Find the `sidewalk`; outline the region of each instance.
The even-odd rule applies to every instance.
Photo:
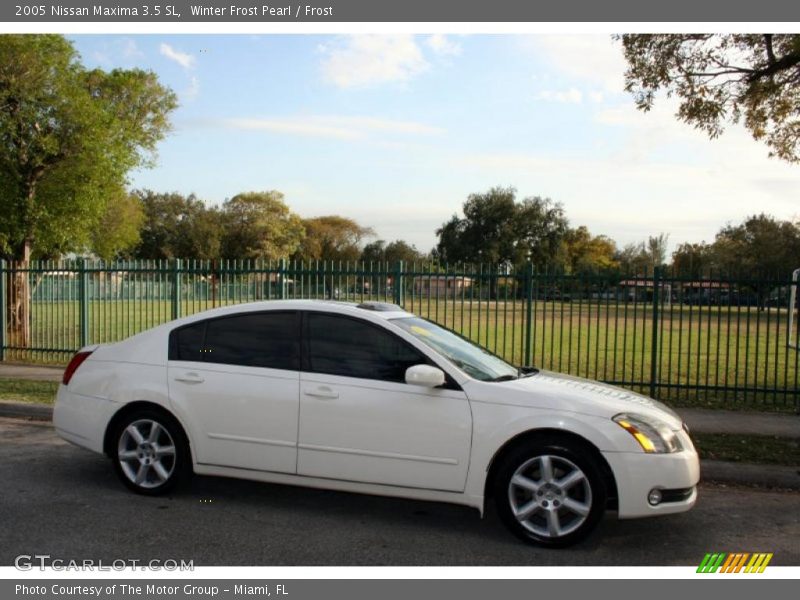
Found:
[[[60,381],[64,371],[64,367],[54,367],[16,364],[0,363],[0,378],[6,378],[23,379],[45,381]]]

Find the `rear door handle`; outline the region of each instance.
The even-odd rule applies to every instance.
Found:
[[[176,381],[189,384],[198,384],[204,382],[204,378],[196,373],[191,372],[174,378]]]
[[[326,386],[316,388],[312,389],[307,389],[304,391],[304,395],[317,398],[326,399],[335,399],[339,397],[339,393]]]

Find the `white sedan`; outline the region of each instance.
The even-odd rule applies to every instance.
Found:
[[[597,524],[606,509],[616,510],[620,519],[684,512],[694,506],[699,475],[698,457],[681,419],[665,406],[645,396],[592,381],[509,364],[450,331],[392,305],[293,300],[253,303],[211,310],[159,326],[118,343],[86,347],[76,354],[65,371],[54,410],[55,429],[64,439],[110,457],[122,481],[136,493],[161,494],[192,473],[462,504],[483,511],[491,497],[503,522],[520,538],[548,546],[565,546],[580,540]]]

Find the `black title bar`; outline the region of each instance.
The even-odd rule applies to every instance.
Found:
[[[270,3],[265,0],[122,0],[103,2],[87,0],[37,1],[13,1],[0,3],[0,21],[7,22],[311,22],[739,22],[800,22],[800,3],[783,0],[760,0],[756,2],[741,0],[673,0],[666,2],[655,0],[567,0],[556,2],[545,0],[309,0],[298,2],[288,0]]]

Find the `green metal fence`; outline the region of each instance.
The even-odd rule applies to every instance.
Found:
[[[800,353],[788,343],[798,334],[789,331],[789,278],[681,278],[664,271],[638,276],[578,276],[535,272],[530,265],[516,270],[507,267],[372,263],[207,261],[182,260],[102,263],[80,261],[36,262],[26,266],[0,263],[0,360],[63,363],[82,345],[116,341],[169,320],[219,306],[245,302],[286,298],[330,299],[357,302],[376,300],[392,302],[455,330],[515,364],[530,365],[619,384],[678,405],[713,406],[749,405],[773,410],[800,411],[798,384]],[[28,332],[22,331],[8,304],[21,284],[31,296]]]

